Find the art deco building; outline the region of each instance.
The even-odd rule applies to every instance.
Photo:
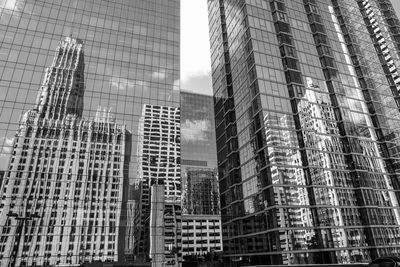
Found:
[[[180,107],[180,0],[112,1],[76,0],[50,1],[35,1],[14,0],[0,2],[0,171],[8,169],[16,141],[15,134],[20,127],[20,117],[35,105],[43,80],[43,68],[52,65],[54,50],[65,36],[71,36],[84,40],[85,53],[84,84],[84,96],[80,90],[72,89],[68,102],[63,102],[67,95],[56,96],[43,92],[42,96],[47,98],[42,116],[48,116],[54,120],[63,116],[75,108],[75,113],[89,119],[74,120],[77,125],[82,128],[98,127],[104,133],[111,130],[110,136],[115,137],[125,129],[125,143],[121,145],[121,154],[125,148],[124,173],[123,201],[121,205],[121,218],[116,230],[121,234],[117,242],[112,240],[114,235],[105,234],[99,241],[83,242],[85,254],[90,254],[104,245],[107,250],[97,259],[107,261],[111,257],[114,262],[116,254],[104,256],[110,252],[118,250],[118,257],[121,262],[133,260],[134,227],[131,218],[137,216],[134,207],[138,205],[139,193],[135,191],[134,182],[137,177],[138,128],[144,104],[176,107]],[[36,145],[56,149],[54,163],[59,162],[58,155],[69,154],[59,151],[64,145],[44,144]],[[71,256],[90,262],[95,261],[97,256],[84,258],[75,247]],[[27,226],[35,223],[34,228],[45,227],[36,219],[24,222]],[[98,112],[99,107],[114,116],[115,122]],[[20,170],[24,178],[30,172],[34,175],[36,166],[31,172],[26,164],[24,169]],[[58,245],[52,245],[51,256],[56,258],[59,250]],[[97,162],[101,170],[101,163],[103,143],[98,143],[101,147],[100,158]],[[77,234],[85,226],[76,221]],[[93,229],[92,233],[96,238],[102,233]],[[10,242],[15,239],[14,232],[7,237]],[[102,121],[103,125],[95,120],[97,112]],[[100,219],[95,219],[98,213],[94,212],[93,221],[100,223]],[[83,81],[83,67],[78,73]],[[69,169],[66,158],[63,170]],[[64,78],[68,79],[69,72],[64,72]],[[70,227],[70,222],[66,220],[65,227]],[[103,192],[97,187],[97,194]],[[87,143],[86,154],[90,150]],[[70,192],[75,187],[71,183]],[[114,242],[118,249],[112,248]],[[49,79],[54,75],[50,71]]]
[[[400,115],[399,110],[400,24],[390,2],[386,0],[347,1],[295,0],[248,1],[208,0],[218,159],[218,165],[223,235],[223,250],[227,256],[225,266],[268,264],[282,265],[303,264],[356,263],[387,255],[396,255],[400,252],[399,182],[400,174],[399,155]]]
[[[216,170],[217,162],[216,158],[215,129],[213,109],[213,97],[190,92],[181,92],[181,122],[182,141],[181,145],[182,155],[182,256],[187,256],[204,255],[216,251],[222,251],[222,240],[218,182]]]
[[[140,217],[135,238],[136,245],[136,256],[143,259],[152,261],[152,266],[178,266],[182,260],[180,251],[181,243],[181,182],[180,119],[180,109],[175,107],[160,106],[154,105],[144,105],[142,116],[139,127],[139,136],[138,155],[142,155],[138,160],[138,176],[140,179],[140,207],[138,212]]]
[[[12,154],[0,192],[1,265],[8,266],[11,262],[17,266],[46,265],[77,265],[84,262],[97,260],[104,261],[118,261],[118,244],[121,233],[119,229],[124,180],[124,164],[129,157],[126,153],[126,143],[129,135],[124,125],[119,125],[107,114],[98,114],[94,120],[82,120],[84,87],[84,58],[82,41],[66,37],[58,46],[52,65],[46,71],[43,83],[39,91],[35,108],[25,113],[20,120],[19,128],[14,139]]]

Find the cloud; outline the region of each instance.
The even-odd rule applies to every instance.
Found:
[[[164,69],[163,71],[155,72],[153,72],[151,76],[153,79],[157,79],[162,80],[166,78],[166,73]]]
[[[179,91],[180,89],[180,80],[178,79],[176,80],[174,80],[173,89],[174,90]]]
[[[22,1],[20,0],[0,0],[0,7],[3,7],[4,5],[4,11],[7,13],[12,13],[14,11],[21,11],[22,9]]]
[[[181,137],[182,141],[190,142],[197,141],[202,141],[204,142],[209,140],[208,135],[210,131],[211,127],[211,122],[208,120],[186,120],[181,126]]]
[[[183,83],[181,89],[185,91],[190,91],[196,93],[207,95],[213,95],[212,83],[210,75],[204,75],[202,76],[198,76],[189,78],[188,80]]]
[[[0,170],[5,170],[8,166],[9,159],[13,149],[12,147],[13,145],[13,138],[1,137],[0,140]]]
[[[136,87],[143,87],[147,89],[149,85],[148,86],[148,82],[143,81],[139,80],[131,80],[123,78],[117,77],[111,77],[110,79],[110,83],[112,87],[118,90],[125,91],[129,89],[133,89]]]
[[[3,153],[11,153],[13,144],[13,138],[2,137],[1,139],[0,137],[0,145],[2,146],[0,150],[2,154]]]

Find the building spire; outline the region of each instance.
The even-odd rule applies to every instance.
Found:
[[[67,37],[60,42],[56,50],[54,58],[50,67],[46,69],[44,79],[36,100],[35,110],[39,113],[41,118],[54,119],[62,119],[69,115],[75,115],[81,118],[83,110],[84,82],[84,64],[83,41],[79,39],[75,39],[71,37]]]

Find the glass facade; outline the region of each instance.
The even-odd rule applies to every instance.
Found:
[[[214,215],[219,215],[218,186],[216,174],[217,161],[216,156],[215,130],[213,100],[212,96],[183,91],[181,93],[181,109],[182,113],[181,128],[182,176],[182,210],[183,214]]]
[[[196,166],[212,168],[216,168],[217,164],[215,138],[215,131],[213,97],[206,95],[194,93],[187,91],[182,91],[180,96],[181,100],[181,111],[182,115],[181,122],[182,137],[181,139],[182,165],[191,166]]]
[[[141,222],[137,227],[138,233],[134,236],[137,242],[135,249],[136,257],[144,259],[149,258],[155,266],[161,266],[164,264],[171,266],[177,266],[181,260],[180,248],[181,244],[181,228],[180,224],[181,218],[181,152],[180,139],[181,135],[180,126],[180,108],[154,105],[144,105],[139,130],[138,161],[138,173],[140,193],[139,205],[140,205],[139,211]]]
[[[182,201],[183,209],[183,214],[192,214],[215,215],[220,215],[219,204],[219,197],[218,182],[215,169],[201,168],[186,168],[185,175],[185,186],[183,189]]]
[[[185,260],[193,260],[198,256],[213,252],[222,250],[222,241],[220,209],[219,198],[219,188],[216,167],[217,167],[213,97],[206,95],[183,91],[181,93],[181,147],[182,163],[181,167],[182,171],[182,254]]]
[[[0,170],[4,172],[4,180],[1,187],[0,250],[1,265],[15,261],[17,265],[76,264],[95,261],[123,261],[133,258],[133,224],[126,219],[135,217],[138,195],[134,184],[138,178],[138,158],[139,126],[144,104],[179,108],[180,71],[179,67],[180,33],[180,0],[118,1],[71,0],[61,1],[2,0],[0,4],[0,129]],[[69,68],[56,70],[57,58],[53,53],[69,35],[69,40],[78,40],[83,60],[78,74],[73,74]],[[87,145],[86,149],[74,148],[74,135],[57,137],[57,127],[64,127],[74,111],[77,119],[69,125],[82,120],[82,137],[77,136],[76,143]],[[49,132],[55,131],[54,135],[37,134],[37,129],[30,133],[27,122],[34,118],[28,111],[38,111],[42,108],[39,118]],[[116,145],[120,134],[120,151],[107,151],[110,141],[102,138],[115,138]],[[75,186],[82,187],[79,195],[71,195],[67,201],[59,192],[74,191]],[[67,239],[78,244],[71,247],[60,243]],[[63,173],[59,178],[57,164],[66,164],[62,167]],[[102,184],[107,184],[110,188],[94,186],[96,179]],[[56,155],[56,165],[52,165],[52,153]],[[108,162],[104,153],[114,158]],[[87,141],[83,141],[85,130],[88,134]],[[35,245],[28,248],[26,241]],[[103,220],[111,224],[100,225]],[[73,154],[78,150],[84,154]],[[50,231],[54,231],[52,235],[46,235]],[[104,192],[110,195],[103,197]]]
[[[399,177],[399,133],[400,119],[398,62],[400,49],[398,35],[400,24],[389,1],[381,0],[358,1],[342,0],[323,1],[317,0],[274,0],[270,1],[252,0],[208,0],[213,77],[221,209],[223,224],[223,245],[227,265],[238,266],[245,264],[316,264],[368,262],[371,258],[398,254],[400,249]]]

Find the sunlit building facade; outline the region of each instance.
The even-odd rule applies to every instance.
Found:
[[[219,179],[225,261],[227,266],[267,264],[283,265],[300,264],[344,264],[366,262],[381,256],[397,255],[400,249],[399,184],[399,128],[400,124],[399,101],[399,37],[400,23],[389,0],[346,1],[294,0],[248,1],[208,0],[216,126]]]
[[[222,249],[222,244],[221,221],[220,216],[208,215],[182,214],[182,254],[185,259],[185,255],[186,256],[193,259],[193,257],[198,256],[202,256],[204,257],[213,253],[220,253]]]
[[[151,261],[153,266],[178,266],[181,261],[181,164],[181,153],[180,138],[181,134],[180,125],[180,108],[154,105],[144,105],[142,116],[139,127],[139,136],[138,155],[142,155],[138,160],[138,174],[140,185],[139,213],[140,219],[135,238],[135,252],[137,257],[147,261]]]
[[[124,166],[126,154],[125,145],[129,135],[124,125],[119,125],[106,113],[99,112],[93,120],[82,119],[84,86],[84,58],[82,41],[66,38],[57,48],[53,63],[46,71],[43,83],[39,91],[35,108],[25,113],[21,118],[19,128],[15,136],[12,154],[0,193],[1,202],[0,221],[2,236],[0,243],[1,249],[1,265],[7,266],[11,263],[18,266],[66,264],[75,265],[87,261],[118,261],[118,248],[124,179]]]
[[[143,108],[147,104],[179,108],[180,70],[180,0],[118,1],[114,2],[89,0],[41,1],[14,0],[0,2],[0,171],[5,171],[7,176],[10,166],[18,172],[9,177],[21,176],[20,192],[15,192],[15,203],[25,203],[30,196],[24,192],[24,187],[30,178],[48,172],[51,167],[54,174],[42,184],[30,201],[61,204],[62,194],[59,199],[52,199],[53,182],[57,178],[59,166],[50,166],[54,154],[54,164],[65,164],[62,168],[67,178],[71,162],[74,175],[75,163],[78,169],[83,168],[82,181],[92,181],[96,170],[98,180],[108,172],[120,167],[119,174],[110,173],[119,181],[106,181],[112,186],[110,198],[121,203],[108,207],[100,193],[108,192],[106,188],[95,187],[84,189],[91,193],[78,201],[73,199],[67,203],[88,203],[89,216],[84,214],[85,207],[80,208],[82,215],[78,212],[76,222],[62,219],[64,215],[56,212],[57,219],[54,225],[54,239],[34,241],[40,230],[44,234],[47,218],[36,218],[26,221],[23,231],[32,231],[32,244],[38,244],[39,248],[29,247],[30,253],[21,242],[15,263],[58,264],[70,265],[95,261],[120,262],[133,261],[134,226],[130,218],[135,217],[139,193],[135,187],[137,176],[139,126]],[[84,63],[73,79],[78,82],[72,85],[69,96],[64,84],[57,85],[65,93],[53,96],[42,88],[44,79],[53,79],[60,74],[67,84],[71,72],[66,68],[56,73],[51,70],[43,75],[45,67],[53,66],[54,50],[67,35],[73,40],[80,40],[84,48]],[[35,137],[33,131],[29,142],[38,141],[37,148],[44,147],[39,160],[39,150],[34,159],[40,161],[39,170],[31,164],[30,144],[23,144],[26,137],[23,129],[28,129],[26,121],[30,123],[38,103],[44,100],[40,120],[47,119],[61,122],[55,125],[48,125],[46,136],[50,136],[52,127],[79,127],[76,152],[81,149],[77,144],[86,142],[86,159],[68,158],[74,148],[74,138],[60,141],[56,130],[53,137]],[[92,133],[96,131],[100,134],[111,139],[121,134],[120,155],[116,156],[121,162],[108,162],[108,144],[115,141],[97,139],[95,148],[90,136],[83,142],[83,132]],[[3,241],[2,253],[9,253],[20,231],[3,224],[10,223],[14,227],[19,219],[11,217],[0,221],[0,229],[10,229],[7,234],[1,234]],[[7,209],[21,216],[42,216],[34,207],[27,209],[25,204],[11,208],[5,206],[12,201],[0,209]],[[64,241],[55,236],[65,235],[71,227],[76,227],[76,238],[65,244],[81,243],[71,248],[64,246]],[[27,148],[26,163],[17,159],[10,163],[14,154]],[[79,191],[73,188],[85,185],[77,181],[70,183],[69,193],[84,194],[83,189]],[[45,170],[46,148],[52,151]],[[66,116],[72,112],[77,115],[68,123]],[[122,178],[124,186],[121,194],[119,187]],[[75,216],[73,212],[64,216],[69,218]],[[14,187],[10,179],[7,187]],[[72,211],[74,204],[65,208]],[[117,216],[120,211],[119,219],[108,216]],[[111,210],[102,215],[104,209]],[[47,190],[51,190],[46,200]],[[44,199],[38,199],[41,193]],[[107,223],[103,224],[103,217]]]

